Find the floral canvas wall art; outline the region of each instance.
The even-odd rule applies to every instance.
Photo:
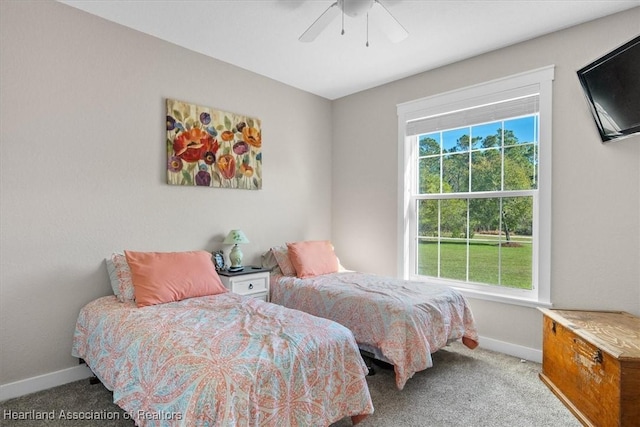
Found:
[[[262,189],[261,121],[258,119],[175,100],[167,98],[166,105],[167,183],[173,185],[200,186],[245,189]]]

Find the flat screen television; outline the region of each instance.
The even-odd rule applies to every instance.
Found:
[[[578,76],[587,99],[590,105],[592,114],[600,133],[603,142],[626,137],[640,132],[640,35],[630,41],[577,71]]]

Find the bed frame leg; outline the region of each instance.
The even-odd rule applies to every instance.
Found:
[[[367,366],[368,370],[368,376],[372,376],[376,374],[375,368],[374,368],[372,363],[370,359],[368,362],[366,360],[365,362]]]
[[[95,374],[93,376],[89,378],[89,382],[91,385],[100,384],[101,384],[101,382]],[[80,358],[79,359],[78,358],[79,364],[83,364],[87,366],[88,368],[88,365],[84,359]]]
[[[366,352],[361,351],[361,356],[363,359],[368,369],[368,376],[372,376],[376,374],[376,372],[373,366],[373,358],[366,354]]]

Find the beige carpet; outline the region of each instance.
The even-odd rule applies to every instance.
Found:
[[[456,343],[434,354],[434,367],[416,374],[400,392],[396,389],[392,370],[376,367],[376,375],[367,378],[376,412],[361,423],[362,427],[426,426],[487,427],[503,426],[507,427],[579,427],[580,423],[574,417],[539,379],[541,365],[481,349],[469,350],[461,344]],[[125,413],[112,403],[112,394],[100,384],[90,385],[87,379],[0,403],[0,426],[77,426],[132,427],[134,422],[125,419]],[[23,412],[34,411],[39,413],[54,411],[54,420],[33,421],[8,420],[6,411]],[[119,419],[95,421],[60,419],[61,412],[70,415],[88,411],[104,413]],[[352,425],[347,418],[336,423],[331,427],[340,427]]]

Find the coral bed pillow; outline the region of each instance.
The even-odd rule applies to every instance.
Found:
[[[177,252],[146,252],[124,251],[132,275],[136,305],[140,307],[182,300],[188,298],[219,294],[227,291],[216,272],[209,253],[205,251]]]
[[[296,271],[296,275],[301,278],[311,277],[324,274],[334,273],[338,271],[339,264],[332,245],[329,241],[302,241],[304,242],[287,243],[289,258]]]

